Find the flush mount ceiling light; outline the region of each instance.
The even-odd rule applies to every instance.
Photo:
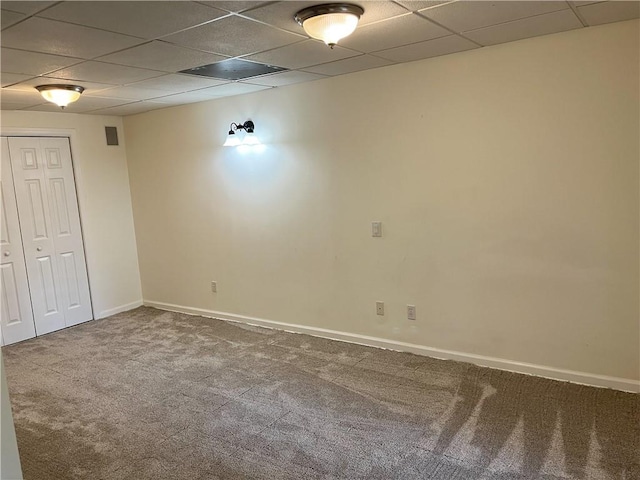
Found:
[[[51,102],[59,106],[63,109],[70,103],[77,101],[84,90],[84,87],[76,85],[60,84],[50,84],[48,85],[42,85],[35,87],[47,101]]]
[[[323,41],[332,48],[336,45],[338,41],[354,32],[357,26],[359,19],[364,12],[364,9],[356,5],[344,3],[330,3],[309,7],[297,12],[294,18],[304,29],[309,36]]]
[[[255,124],[250,120],[248,120],[243,123],[231,123],[227,138],[223,146],[229,147],[229,146],[252,145],[258,145],[261,143],[254,132]],[[238,130],[244,130],[246,133],[241,141],[239,137]]]

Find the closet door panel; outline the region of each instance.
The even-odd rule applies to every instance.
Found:
[[[66,327],[65,318],[62,306],[63,294],[52,230],[50,202],[44,170],[44,159],[39,146],[39,140],[35,138],[8,138],[12,168],[26,264],[36,329],[38,336]]]
[[[22,243],[9,154],[8,142],[6,138],[1,138],[0,199],[0,336],[2,344],[6,345],[34,337],[36,333],[31,305],[25,262]]]
[[[67,139],[59,138],[45,138],[40,140],[44,159],[44,170],[47,186],[51,210],[52,234],[54,241],[62,286],[62,302],[67,326],[74,325],[89,320],[93,318],[90,296],[77,198],[69,144]]]

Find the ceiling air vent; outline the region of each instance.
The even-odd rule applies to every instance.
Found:
[[[201,66],[181,71],[179,73],[209,77],[218,79],[235,80],[239,80],[263,75],[271,73],[286,71],[288,69],[280,67],[242,60],[236,59],[231,59],[215,63]]]

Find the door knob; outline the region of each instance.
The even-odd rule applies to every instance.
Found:
[[[10,256],[10,252],[9,251],[5,251],[4,254],[5,258],[6,257]]]
[[[42,251],[42,247],[37,247],[36,250],[38,251]]]

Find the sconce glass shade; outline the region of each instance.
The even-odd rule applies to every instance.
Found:
[[[61,84],[57,85],[53,85],[43,85],[35,87],[46,100],[59,106],[64,109],[69,104],[78,100],[84,90],[82,86]]]
[[[232,131],[229,131],[225,143],[222,145],[225,147],[232,147],[241,145],[241,140],[240,142],[239,136]]]
[[[254,146],[255,145],[260,145],[261,143],[258,137],[253,132],[249,132],[248,134],[247,132],[242,142],[242,145]]]
[[[303,27],[305,31],[310,37],[321,40],[326,44],[332,48],[343,38],[347,37],[355,31],[360,17],[365,12],[362,8],[356,5],[346,4],[327,4],[307,8],[302,10],[295,15],[295,20]]]

